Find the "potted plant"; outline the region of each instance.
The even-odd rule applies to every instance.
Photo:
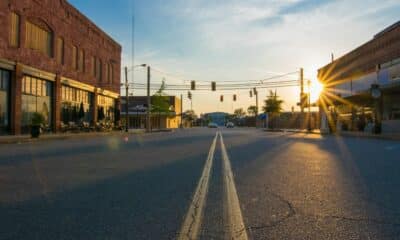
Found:
[[[33,113],[31,121],[31,137],[34,138],[38,138],[40,134],[40,129],[42,124],[44,124],[44,116],[40,113],[34,112],[36,113]]]

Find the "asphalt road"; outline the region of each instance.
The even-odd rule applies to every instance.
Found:
[[[269,133],[254,129],[196,129],[145,135],[132,135],[128,137],[104,137],[50,141],[0,146],[0,239],[36,239],[40,240],[71,239],[285,239],[400,239],[400,142],[289,133]]]

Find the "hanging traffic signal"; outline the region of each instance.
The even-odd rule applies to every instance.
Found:
[[[211,82],[211,85],[212,91],[216,91],[216,82]]]
[[[223,95],[221,95],[220,98],[220,102],[223,102]]]
[[[250,89],[250,91],[249,93],[251,98],[253,95],[253,93]]]
[[[191,83],[191,90],[195,90],[196,89],[196,85],[195,81],[192,80]]]
[[[253,91],[254,95],[257,95],[257,89],[255,88],[253,88]]]
[[[233,101],[236,101],[237,99],[237,97],[235,93],[233,96]]]
[[[191,99],[192,99],[192,95],[190,91],[188,91],[188,98]]]

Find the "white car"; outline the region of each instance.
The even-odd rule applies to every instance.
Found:
[[[218,125],[215,123],[212,122],[208,124],[208,128],[218,128]]]
[[[226,125],[227,128],[234,128],[234,123],[230,122],[229,121]]]

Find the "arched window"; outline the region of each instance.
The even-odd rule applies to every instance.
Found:
[[[37,50],[47,55],[47,56],[52,57],[52,50],[53,36],[52,32],[45,24],[38,21],[38,20],[34,22],[29,20],[27,21],[26,22],[26,35],[25,33],[26,39],[26,47],[32,49]],[[40,24],[37,23],[39,22]]]

